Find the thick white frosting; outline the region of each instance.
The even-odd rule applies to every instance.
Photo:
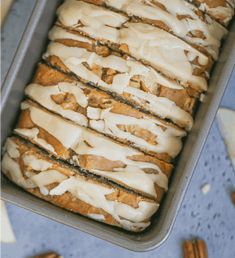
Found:
[[[167,32],[147,24],[139,23],[126,23],[124,28],[120,30],[120,39],[119,43],[126,44],[128,45],[130,53],[138,59],[142,59],[148,62],[154,67],[169,76],[178,79],[185,84],[191,83],[196,89],[205,91],[207,88],[207,84],[205,78],[199,76],[193,75],[193,70],[196,66],[190,62],[198,58],[199,66],[207,65],[209,60],[206,56],[186,43]],[[188,50],[188,54],[184,53]]]
[[[227,30],[208,16],[202,18],[197,14],[197,8],[189,3],[183,0],[167,0],[169,1],[161,0],[123,0],[119,1],[113,0],[103,0],[106,5],[125,12],[130,16],[137,16],[137,17],[150,19],[154,21],[160,21],[167,25],[168,28],[176,35],[188,42],[205,48],[216,60],[218,56],[218,52],[220,45],[220,41],[226,34]],[[198,31],[202,33],[204,37],[203,39],[194,35],[193,37],[190,33],[194,33],[194,31]],[[176,15],[187,16],[187,18],[183,19],[179,19]],[[158,3],[164,6],[166,10],[164,10],[156,5]],[[206,20],[204,22],[203,18]]]
[[[58,171],[56,170],[44,170],[37,174],[32,176],[31,179],[38,187],[42,187],[53,183],[58,183],[62,182],[67,179],[67,176],[66,176]],[[41,161],[37,160],[38,163],[41,163],[39,162]],[[33,167],[33,164],[32,165]]]
[[[48,36],[51,40],[62,39],[70,39],[79,41],[87,43],[92,44],[92,40],[87,37],[82,36],[82,35],[71,33],[68,31],[67,31],[64,29],[57,26],[54,26],[49,32]]]
[[[234,0],[225,0],[225,4],[224,5],[220,5],[216,7],[210,7],[205,1],[199,0],[201,1],[195,0],[188,0],[191,2],[195,3],[200,7],[198,8],[204,12],[207,12],[210,16],[219,21],[223,23],[222,24],[227,26],[234,14],[235,2]]]
[[[112,112],[112,108],[103,109],[86,106],[87,118],[78,111],[65,110],[62,106],[58,105],[52,100],[51,95],[61,93],[57,90],[62,86],[60,85],[66,86],[63,92],[75,94],[77,102],[82,98],[87,102],[87,98],[83,91],[86,86],[79,82],[75,82],[71,83],[58,83],[57,85],[43,86],[36,84],[31,84],[26,87],[25,91],[27,96],[28,96],[50,110],[81,125],[88,126],[100,132],[122,140],[130,141],[135,146],[141,148],[141,149],[158,153],[168,153],[171,157],[175,157],[182,148],[181,137],[186,136],[184,131],[162,123],[162,122],[155,118],[144,114],[142,118],[136,118],[131,116],[115,113]],[[137,126],[142,129],[148,131],[155,136],[155,143],[153,144],[148,142],[140,136],[136,136],[127,131],[126,132],[120,129],[117,125],[132,126]],[[84,117],[85,125],[80,118],[80,116]]]
[[[191,115],[178,106],[172,101],[164,97],[159,97],[154,94],[159,86],[160,84],[170,88],[177,88],[177,84],[175,85],[158,73],[151,69],[133,60],[126,60],[120,57],[112,55],[106,57],[102,57],[93,52],[90,52],[83,48],[73,47],[69,47],[59,43],[50,43],[47,50],[45,57],[53,55],[58,56],[65,65],[73,72],[81,78],[85,80],[93,83],[105,90],[108,91],[114,92],[121,95],[126,93],[131,94],[132,100],[140,106],[154,114],[162,118],[167,118],[179,125],[185,127],[189,130],[193,124],[193,119]],[[95,64],[105,68],[111,68],[119,72],[115,75],[113,81],[110,85],[105,82],[97,75],[86,67],[82,62],[86,62],[91,66]],[[135,75],[140,75],[143,81],[149,88],[150,92],[144,92],[143,90],[130,86],[130,79]]]
[[[46,87],[35,84],[31,84],[25,88],[25,94],[31,97],[39,103],[49,109],[54,111],[55,110],[61,115],[70,119],[82,125],[87,125],[87,118],[82,114],[75,111],[69,109],[65,109],[60,105],[53,101],[52,96],[55,95],[66,93],[72,93],[75,98],[77,103],[82,107],[86,107],[87,105],[87,99],[85,95],[81,89],[75,85],[71,85],[68,83],[62,82],[54,86],[48,86]]]
[[[5,148],[9,154],[12,158],[18,158],[20,156],[20,152],[19,152],[17,144],[9,138],[6,140],[5,147]]]
[[[192,60],[197,59],[199,63],[199,67],[207,65],[209,60],[206,56],[183,41],[167,32],[150,25],[141,23],[136,23],[128,22],[128,18],[125,16],[103,8],[80,1],[72,0],[68,0],[62,5],[61,5],[57,12],[60,22],[64,25],[85,33],[91,37],[105,42],[110,41],[111,43],[122,44],[127,44],[131,55],[138,59],[141,59],[151,64],[154,68],[175,79],[179,80],[185,85],[190,84],[199,90],[207,90],[207,83],[204,77],[194,75],[193,70],[198,66],[192,63]],[[102,19],[97,20],[97,16],[101,15]],[[78,22],[82,22],[83,26],[78,26]],[[109,31],[108,30],[109,35],[107,35],[107,26]],[[116,17],[112,19],[112,23],[110,17]]]
[[[17,184],[24,188],[34,188],[39,187],[42,194],[49,195],[62,195],[67,192],[69,192],[75,197],[94,207],[102,209],[108,213],[125,228],[129,230],[135,230],[147,227],[149,224],[148,220],[158,208],[159,204],[152,202],[144,201],[140,201],[136,208],[120,202],[116,200],[114,201],[110,201],[106,199],[106,195],[114,193],[115,189],[102,184],[96,183],[88,180],[78,174],[73,176],[68,177],[57,170],[52,169],[41,170],[44,166],[45,163],[50,163],[49,167],[53,167],[53,163],[47,159],[43,158],[43,156],[39,157],[31,151],[29,158],[27,152],[23,154],[23,161],[28,160],[26,166],[33,168],[28,171],[21,171],[19,161],[9,155],[14,147],[13,147],[8,144],[6,146],[6,153],[4,154],[2,166],[3,172],[9,174],[12,180]],[[105,217],[101,214],[89,214],[88,216],[94,219],[104,221]],[[49,190],[46,186],[57,182],[57,186]],[[40,165],[35,166],[35,162]]]
[[[22,136],[26,137],[45,149],[51,151],[48,147],[48,143],[44,144],[45,139],[40,138],[37,134],[30,135],[28,131],[35,129],[43,129],[55,137],[65,148],[73,150],[78,156],[73,157],[73,161],[80,165],[78,160],[80,155],[92,155],[104,158],[111,161],[121,161],[126,166],[136,167],[135,173],[136,178],[140,177],[144,180],[138,185],[134,189],[156,197],[156,193],[154,190],[155,183],[160,186],[166,189],[168,181],[166,176],[157,165],[150,162],[133,161],[129,157],[136,155],[142,155],[142,153],[136,150],[117,143],[105,137],[80,126],[71,123],[61,118],[34,106],[29,105],[28,109],[30,112],[30,118],[36,126],[32,129],[16,128],[15,132]],[[114,171],[121,174],[117,181],[122,184],[127,185],[130,187],[128,177],[122,177],[122,173],[126,170],[120,167],[120,171]],[[103,173],[105,177],[115,179],[111,177],[113,172],[100,170],[100,173]],[[154,170],[151,175],[145,172],[144,169],[149,169]],[[53,153],[60,158],[64,158],[56,152],[54,147]],[[94,169],[89,169],[93,174],[98,172]],[[26,134],[24,130],[28,130]],[[72,156],[70,161],[72,163]]]
[[[159,123],[155,120],[147,117],[140,119],[128,116],[112,113],[110,109],[106,109],[102,110],[97,108],[87,108],[90,110],[97,112],[97,116],[96,119],[90,120],[90,126],[96,130],[101,131],[107,134],[118,137],[122,139],[126,139],[134,143],[137,147],[158,153],[168,153],[171,157],[175,157],[179,152],[181,148],[181,142],[180,137],[184,135],[183,131],[176,130],[170,126],[166,127],[166,130],[160,127],[161,123]],[[118,128],[118,125],[132,126],[133,125],[137,126],[143,129],[147,130],[156,136],[156,144],[152,144],[148,142],[142,138],[129,133],[130,132],[125,132]],[[89,112],[88,115],[89,118]]]
[[[93,5],[90,5],[86,3],[78,1],[66,1],[58,8],[57,13],[59,16],[61,22],[67,26],[76,27],[79,20],[80,20],[86,28],[86,32],[93,35],[93,33],[98,36],[102,38],[104,35],[108,40],[115,41],[118,39],[118,32],[115,28],[120,26],[129,19],[124,16],[114,12],[109,12],[108,10],[102,9]],[[91,12],[94,12],[94,19],[90,19]],[[67,15],[60,15],[65,12]],[[77,18],[81,16],[81,19]],[[91,28],[88,27],[91,25]],[[68,18],[69,15],[69,20]]]
[[[104,220],[105,222],[105,216],[101,214],[94,214],[90,213],[92,214],[87,214],[87,217],[91,218],[95,220],[103,222]]]
[[[38,159],[33,155],[28,154],[24,156],[23,155],[23,160],[25,165],[28,166],[29,166],[33,169],[38,171],[43,170],[41,171],[46,170],[47,170],[51,168],[52,164],[49,162],[45,160],[40,160],[40,162],[38,162]]]
[[[108,58],[103,58],[94,54],[90,55],[87,54],[89,58],[89,63],[92,64],[93,59],[97,59],[97,61],[101,66],[105,65],[118,71],[124,73],[131,73],[131,75],[141,75],[144,82],[151,84],[147,87],[154,88],[155,92],[158,84],[164,85],[166,87],[174,89],[184,89],[181,85],[172,80],[170,80],[166,77],[159,73],[149,66],[144,65],[130,57],[126,60],[120,57],[112,55]],[[91,40],[84,36],[76,34],[69,32],[64,29],[60,27],[55,25],[49,33],[49,40],[54,41],[60,39],[71,39],[82,42],[86,42],[92,44]],[[83,50],[82,54],[83,53],[88,53]]]
[[[16,161],[15,162],[13,157],[10,157],[10,154],[6,152],[2,160],[2,169],[3,173],[8,173],[13,181],[20,186],[24,188],[33,188],[37,186],[32,181],[31,179],[25,179],[22,174],[20,168],[20,166]]]

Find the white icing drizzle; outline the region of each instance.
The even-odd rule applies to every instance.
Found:
[[[218,56],[218,52],[220,45],[220,41],[225,35],[227,31],[226,29],[206,15],[205,16],[206,21],[203,21],[197,14],[197,8],[183,0],[167,0],[169,1],[161,0],[124,0],[120,1],[112,0],[104,0],[104,3],[108,6],[112,7],[125,12],[130,16],[137,16],[143,18],[150,19],[154,21],[160,21],[167,25],[173,33],[188,42],[200,46],[204,47],[216,60]],[[198,31],[202,33],[205,38],[200,38],[195,35],[193,36],[189,33],[194,33],[194,31]],[[163,5],[166,9],[165,11],[154,3],[159,3]],[[188,17],[184,19],[179,19],[176,15],[183,15]]]
[[[19,164],[15,161],[14,161],[13,157],[10,157],[8,153],[5,153],[2,160],[2,169],[3,173],[11,175],[10,176],[11,180],[20,186],[24,188],[33,188],[37,186],[32,181],[31,179],[25,179],[22,174],[20,168]]]
[[[35,125],[44,129],[50,134],[52,135],[59,140],[64,147],[69,148],[73,147],[73,145],[77,140],[80,136],[81,132],[77,126],[62,119],[58,118],[55,116],[39,108],[30,105],[28,109],[30,110],[30,116],[32,120]],[[27,137],[31,138],[37,142],[38,142],[38,139],[45,140],[41,138],[38,138],[39,129],[36,127],[31,129],[22,129],[17,128],[15,129],[17,133],[19,132]],[[34,128],[34,132],[33,134],[27,133],[31,130],[33,131]],[[47,145],[42,147],[48,149]],[[23,130],[27,130],[26,134]]]
[[[97,61],[99,65],[112,68],[122,73],[130,73],[131,76],[136,75],[141,75],[142,80],[149,85],[145,85],[154,92],[158,90],[157,89],[159,84],[163,85],[166,87],[174,89],[184,89],[180,84],[178,84],[174,81],[170,80],[153,69],[149,66],[144,65],[130,57],[126,60],[120,57],[116,56],[112,56],[108,58],[103,58],[94,54],[96,53],[90,54],[86,52],[88,51],[82,50],[84,52],[79,52],[80,54],[75,53],[75,57],[79,58],[85,58],[84,62],[87,55],[88,56],[89,64],[93,65],[94,61],[93,60]],[[49,39],[53,41],[60,39],[76,39],[77,41],[86,42],[88,38],[81,35],[76,35],[73,33],[69,32],[64,29],[57,26],[54,26],[51,30],[49,34]],[[86,53],[86,55],[81,56],[81,53]],[[70,57],[74,57],[69,51]],[[56,47],[60,46],[60,44],[55,44]],[[77,63],[81,63],[78,60]],[[49,52],[45,55],[50,54]],[[65,50],[66,52],[66,47]]]
[[[51,40],[62,39],[71,39],[87,43],[92,44],[92,40],[88,38],[77,34],[71,33],[68,31],[67,31],[64,29],[57,26],[54,26],[53,29],[50,30],[48,36]]]
[[[146,221],[155,213],[159,206],[157,203],[145,201],[140,201],[137,208],[128,205],[120,202],[118,200],[110,201],[106,199],[106,195],[114,193],[115,189],[109,187],[104,184],[101,184],[89,181],[77,174],[68,178],[68,177],[56,170],[48,170],[42,171],[38,170],[38,175],[32,171],[21,171],[18,161],[15,160],[6,153],[4,154],[2,168],[4,173],[10,174],[12,180],[17,184],[24,188],[34,188],[38,187],[43,195],[62,195],[67,192],[69,192],[75,197],[94,207],[102,209],[108,213],[125,228],[129,230],[136,230],[144,228],[148,226],[150,222]],[[43,158],[39,158],[35,155],[34,158],[25,158],[32,161],[32,163],[26,165],[32,167],[35,160],[39,163],[43,163],[40,167],[44,166],[45,162],[51,162],[48,160],[44,160]],[[101,214],[88,214],[87,216],[97,220],[105,221],[105,216]],[[53,183],[57,183],[59,184],[50,190],[46,186]],[[24,153],[24,157],[27,157],[27,153]],[[52,161],[50,167],[53,167]],[[30,156],[34,156],[31,152]],[[27,176],[26,179],[22,176]],[[7,151],[10,152],[8,149],[7,145]]]
[[[17,144],[14,143],[14,141],[12,141],[9,137],[6,141],[4,148],[5,149],[6,149],[10,157],[14,158],[18,158],[20,156],[20,152],[19,152]]]
[[[67,26],[76,27],[79,20],[81,21],[84,26],[84,30],[89,34],[93,35],[93,34],[101,38],[105,37],[106,38],[111,41],[116,41],[118,37],[118,33],[115,28],[119,27],[129,19],[122,15],[102,8],[102,9],[94,5],[91,5],[84,2],[77,1],[73,1],[69,0],[70,1],[66,1],[58,8],[57,13],[61,22]],[[90,17],[91,12],[95,13],[92,20]],[[64,13],[65,11],[66,15],[60,15]],[[67,14],[69,16],[69,20],[68,18]]]
[[[137,168],[135,167],[137,166],[125,166],[127,167],[121,169],[117,169],[113,172],[109,174],[109,178],[113,179],[118,182],[125,182],[126,185],[134,189],[138,189],[140,191],[145,192],[143,193],[148,192],[154,194],[155,190],[154,185],[155,182],[157,184],[166,190],[168,190],[168,180],[165,174],[161,173],[157,174],[158,173],[149,174],[142,171],[144,170]],[[95,173],[99,175],[104,176],[109,172],[107,171],[93,170],[94,172]],[[138,177],[135,175],[138,174]]]
[[[204,12],[206,12],[212,16],[210,17],[212,17],[221,22],[225,25],[227,26],[234,14],[235,2],[234,0],[225,0],[224,3],[225,3],[224,5],[220,5],[216,7],[211,7],[208,5],[206,0],[205,1],[201,0],[189,0],[189,1],[197,4],[198,6],[199,4],[199,9],[203,11]]]
[[[25,109],[29,108],[30,105],[26,102],[23,102],[20,104],[21,110],[25,110]]]
[[[59,19],[62,24],[83,32],[95,39],[99,39],[106,42],[108,41],[119,44],[127,44],[131,55],[138,59],[141,59],[149,63],[158,70],[169,76],[179,80],[185,85],[190,84],[199,90],[203,91],[207,89],[207,83],[204,77],[193,75],[193,69],[198,66],[192,63],[194,59],[198,60],[200,66],[204,66],[208,64],[209,60],[206,56],[183,41],[167,32],[147,24],[127,22],[128,19],[123,15],[119,14],[107,9],[75,0],[68,0],[62,5],[61,5],[57,12]],[[79,20],[84,26],[77,27]],[[99,17],[103,15],[102,19],[97,20],[97,16]],[[107,35],[107,24],[109,31],[109,35]],[[108,18],[115,16],[114,20]],[[124,24],[125,22],[125,26],[120,28]],[[185,51],[189,52],[186,55]]]
[[[26,137],[27,138],[31,139],[35,141],[41,146],[47,150],[53,153],[55,153],[54,147],[50,144],[45,141],[44,139],[40,138],[38,138],[39,129],[37,128],[28,129],[20,128],[15,128],[14,131],[18,134]]]
[[[95,220],[103,222],[104,220],[105,222],[105,216],[101,214],[93,214],[89,213],[91,214],[87,214],[87,217],[91,218]]]
[[[41,194],[45,195],[45,196],[49,194],[49,191],[46,187],[42,186],[43,187],[39,187],[39,189],[41,193]]]
[[[163,85],[170,88],[174,88],[174,86],[162,76],[154,71],[153,69],[149,69],[141,64],[132,60],[126,60],[116,56],[111,55],[107,57],[102,57],[92,52],[90,52],[83,48],[68,47],[59,43],[51,43],[48,47],[47,52],[45,56],[55,55],[59,57],[64,64],[73,72],[80,77],[87,81],[93,82],[93,83],[107,91],[114,92],[121,95],[125,93],[131,94],[133,100],[141,106],[162,118],[167,118],[180,125],[186,127],[189,131],[193,124],[193,119],[191,115],[178,106],[172,101],[164,97],[158,97],[153,93],[156,92],[159,85]],[[105,83],[101,78],[84,66],[83,62],[86,62],[91,65],[96,64],[106,68],[111,68],[116,70],[121,73],[115,75],[112,84]],[[130,79],[135,75],[140,75],[143,80],[149,88],[151,92],[144,92],[143,90],[130,86]]]
[[[181,148],[181,142],[180,137],[176,136],[176,134],[180,133],[177,129],[176,132],[173,128],[169,127],[165,130],[160,127],[157,122],[152,119],[145,118],[139,119],[123,115],[113,113],[108,109],[102,110],[91,108],[87,109],[98,113],[98,117],[90,121],[90,126],[98,131],[102,131],[107,134],[131,141],[138,147],[159,153],[167,153],[171,156],[174,157],[178,154]],[[133,135],[127,131],[125,132],[118,128],[118,124],[127,126],[135,125],[152,133],[156,135],[156,144],[154,145],[141,138],[137,136]],[[90,115],[88,112],[88,117]]]
[[[152,181],[146,176],[141,185],[137,186],[136,190],[142,191],[142,185],[146,185],[146,193],[155,197],[156,197],[156,193],[153,189],[154,182],[161,186],[167,187],[166,177],[158,166],[150,162],[133,161],[129,157],[136,155],[142,155],[142,153],[126,146],[119,144],[103,136],[79,126],[71,123],[50,113],[30,105],[28,109],[30,112],[30,117],[36,127],[43,128],[43,129],[54,136],[62,145],[68,149],[72,149],[78,156],[73,159],[73,161],[79,165],[78,159],[79,155],[92,155],[105,158],[111,161],[120,161],[127,166],[132,166],[136,167],[136,177],[142,176],[144,169],[153,169],[157,175],[155,178],[151,177]],[[32,140],[40,146],[47,150],[49,150],[47,145],[43,144],[41,140],[45,140],[40,138],[34,134],[32,138],[28,132],[25,134],[25,129],[16,128],[15,132]],[[126,177],[121,178],[117,181],[129,186]],[[105,172],[105,177],[111,178],[113,172],[105,171],[101,170],[101,173]],[[53,153],[61,158],[61,157],[54,149]],[[90,169],[91,173],[96,173],[96,169]],[[121,173],[126,170],[120,170],[114,173]],[[26,130],[32,130],[31,128]],[[70,161],[72,162],[72,157]]]
[[[162,30],[147,24],[139,23],[126,23],[124,28],[120,30],[120,39],[119,43],[123,43],[128,45],[130,53],[138,59],[142,59],[150,63],[154,67],[169,76],[178,79],[186,84],[190,83],[199,90],[207,91],[207,84],[205,78],[199,76],[193,75],[193,70],[196,66],[191,63],[194,59],[198,59],[199,65],[203,66],[208,64],[208,58],[203,54],[186,43],[170,34]],[[188,54],[187,54],[183,51],[188,51]]]
[[[63,175],[63,174],[56,170],[45,170],[47,171],[43,171],[38,174],[35,175],[31,177],[31,179],[38,187],[42,187],[53,183],[59,183],[67,179],[67,176]]]
[[[39,160],[34,156],[36,155],[32,155],[28,154],[27,155],[23,155],[23,159],[24,163],[26,166],[30,166],[31,168],[32,169],[38,171],[49,170],[47,169],[51,168],[52,164],[49,162],[45,160]]]
[[[37,101],[42,105],[51,110],[56,110],[56,112],[63,116],[68,118],[82,125],[86,126],[87,124],[87,118],[82,114],[72,110],[68,109],[64,109],[61,105],[57,104],[53,100],[51,97],[52,95],[63,94],[68,92],[72,94],[75,97],[76,101],[80,106],[85,107],[87,106],[87,99],[85,95],[81,89],[75,85],[72,85],[68,83],[64,82],[60,82],[55,86],[48,86],[46,87],[38,85],[33,83],[27,86],[25,90],[25,94],[30,97]]]
[[[110,194],[114,192],[114,189],[107,188],[102,185],[95,184],[87,181],[83,180],[77,176],[75,177],[71,177],[60,184],[56,187],[50,191],[50,195],[61,195],[68,191],[78,198],[91,205],[95,207],[100,208],[110,214],[119,222],[121,222],[120,216],[130,221],[134,221],[138,223],[142,222],[143,220],[147,219],[156,211],[157,205],[154,203],[138,202],[138,208],[133,208],[125,204],[115,201],[107,201],[105,196]],[[146,217],[146,213],[148,214]]]
[[[119,114],[111,112],[111,108],[107,109],[101,109],[88,106],[87,109],[87,117],[85,121],[89,120],[89,126],[98,131],[105,134],[132,142],[135,146],[148,151],[152,151],[158,153],[168,153],[171,157],[175,157],[179,152],[182,146],[181,137],[185,136],[185,131],[169,126],[154,118],[143,114],[143,118],[137,118],[126,115]],[[71,116],[68,109],[64,111],[62,106],[54,104],[51,98],[51,94],[57,93],[57,89],[60,88],[61,84],[66,85],[66,89],[65,93],[74,93],[76,89],[81,97],[87,100],[83,90],[86,86],[78,82],[71,83],[60,83],[56,85],[46,86],[42,86],[38,84],[31,84],[25,89],[26,94],[48,109],[61,115],[81,125],[85,125],[78,119],[80,113],[72,111],[75,115]],[[150,132],[155,135],[156,139],[155,144],[149,143],[140,136],[136,136],[128,132],[125,132],[117,127],[118,125],[133,126],[137,126]],[[87,121],[86,123],[86,127],[88,125]]]

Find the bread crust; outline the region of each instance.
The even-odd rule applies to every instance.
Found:
[[[167,188],[167,183],[172,171],[173,166],[170,164],[131,148],[116,142],[106,137],[86,128],[81,127],[50,112],[40,107],[35,103],[31,101],[27,101],[22,104],[22,111],[17,126],[14,131],[17,134],[49,152],[49,154],[54,156],[55,158],[64,160],[69,163],[79,167],[89,173],[93,174],[100,175],[128,188],[160,201]],[[141,185],[136,182],[140,179],[143,184]],[[113,155],[117,157],[113,159]]]
[[[3,173],[12,181],[22,187],[27,191],[34,195],[55,205],[68,210],[82,215],[99,219],[104,223],[119,227],[136,232],[144,230],[149,224],[148,212],[142,224],[134,222],[135,221],[125,224],[125,217],[123,217],[123,223],[117,210],[114,216],[97,205],[95,206],[88,203],[74,194],[73,191],[69,190],[61,194],[53,194],[52,190],[71,178],[89,186],[95,187],[106,190],[111,193],[105,195],[104,197],[108,204],[113,201],[126,205],[134,209],[138,208],[141,202],[143,202],[147,205],[156,205],[156,211],[158,205],[152,200],[141,196],[109,183],[108,181],[104,182],[98,178],[83,173],[78,170],[53,159],[44,154],[37,148],[16,137],[12,137],[7,139],[3,161]],[[49,175],[55,171],[62,178],[60,182],[54,182],[59,179],[55,178],[53,183],[53,176]],[[85,195],[88,194],[78,187],[76,189]],[[43,174],[40,181],[35,179]],[[18,166],[19,172],[14,171]],[[45,166],[49,166],[46,170]],[[38,181],[41,185],[37,185]],[[43,180],[45,181],[43,185],[42,184]]]
[[[197,6],[198,8],[207,13],[214,19],[220,23],[225,26],[228,26],[229,23],[232,19],[234,15],[235,2],[232,0],[188,0]]]
[[[167,119],[177,125],[189,131],[192,126],[194,112],[198,102],[200,95],[198,91],[190,87],[184,87],[159,73],[150,67],[143,66],[141,63],[107,47],[98,45],[92,41],[84,47],[80,47],[85,45],[80,40],[81,35],[77,40],[71,38],[78,35],[63,29],[57,26],[52,29],[51,38],[53,41],[49,46],[44,58],[47,63],[66,73],[75,75],[77,79],[94,86],[120,98],[120,100],[151,114],[163,119]],[[78,65],[70,63],[72,51],[79,53],[85,52],[84,57],[78,57],[74,52],[74,63],[75,59]],[[115,60],[117,68],[115,70],[112,66],[111,60]],[[122,71],[124,63],[129,71],[125,73]],[[137,70],[131,75],[133,69]],[[94,55],[98,60],[93,59]],[[139,71],[133,67],[138,67]]]
[[[190,86],[200,91],[205,91],[207,88],[207,82],[208,74],[211,68],[212,64],[211,60],[205,55],[178,38],[169,33],[150,25],[138,22],[134,22],[128,17],[120,13],[115,12],[105,8],[80,1],[75,1],[71,0],[65,2],[58,10],[58,23],[64,27],[80,33],[96,40],[101,43],[110,47],[115,50],[126,54],[135,58],[159,71],[173,79],[179,80],[182,85],[187,87]],[[183,59],[186,61],[177,63],[175,58],[172,59],[173,51],[171,55],[172,48],[168,47],[166,52],[166,47],[172,44],[177,45],[179,50],[178,54],[179,56],[178,60]],[[98,30],[95,29],[95,14],[97,13],[104,17],[112,17],[112,19],[102,20],[97,21],[102,29]],[[82,15],[89,11],[89,16]],[[185,68],[191,66],[190,71]],[[164,37],[164,42],[160,40]],[[155,45],[154,42],[160,42]],[[76,12],[71,10],[77,10]]]
[[[98,0],[85,0],[85,2],[105,7],[118,12],[121,12],[134,20],[139,20],[144,23],[152,25],[162,29],[180,38],[208,56],[209,57],[215,60],[217,59],[220,46],[220,42],[228,31],[194,5],[191,4],[186,1],[179,1],[174,5],[174,1],[152,0],[148,1],[142,0],[132,1],[134,0],[124,0],[121,4],[114,1]],[[197,0],[193,2],[210,2],[214,7],[216,2],[218,7],[218,2],[225,2],[227,1],[211,1]],[[175,11],[177,6],[179,8]]]
[[[30,98],[47,109],[56,113],[80,125],[91,128],[118,141],[136,148],[150,155],[152,155],[169,163],[178,154],[182,146],[181,139],[186,133],[178,127],[161,119],[158,119],[153,116],[144,113],[128,105],[117,100],[110,95],[104,92],[88,86],[75,80],[70,76],[52,68],[44,64],[39,64],[33,82],[26,87],[25,94]],[[72,116],[73,112],[82,116],[83,119],[78,120]],[[86,101],[85,106],[82,102],[83,97]]]

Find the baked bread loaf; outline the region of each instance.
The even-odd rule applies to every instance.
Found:
[[[151,66],[169,77],[180,81],[183,86],[190,86],[199,91],[207,91],[207,81],[212,64],[212,60],[207,56],[182,40],[175,36],[163,30],[151,25],[140,22],[134,22],[127,16],[96,5],[86,3],[82,1],[72,0],[67,0],[59,7],[57,12],[58,16],[58,24],[71,30],[77,31],[113,48],[129,55]]]
[[[118,11],[122,11],[130,17],[138,17],[144,22],[158,27],[177,36],[198,49],[198,50],[210,55],[215,59],[217,59],[220,45],[222,40],[228,31],[221,25],[198,9],[198,8],[184,0],[125,0],[121,1],[111,0],[86,0],[86,2],[105,6],[109,8],[113,8]]]
[[[141,232],[151,224],[151,216],[157,211],[165,193],[168,189],[168,183],[178,155],[182,147],[182,140],[192,128],[194,115],[198,105],[206,93],[213,63],[217,60],[221,43],[227,32],[226,28],[234,13],[235,0],[167,0],[66,0],[57,10],[58,19],[49,33],[50,42],[32,81],[25,89],[26,99],[22,102],[20,115],[12,137],[7,139],[3,153],[2,172],[13,182],[34,195],[58,206],[93,219],[134,232]]]
[[[145,66],[139,62],[110,50],[107,47],[94,44],[92,40],[82,36],[73,34],[58,27],[54,27],[49,34],[50,39],[55,41],[49,44],[47,51],[44,56],[48,63],[67,73],[72,72],[81,80],[109,92],[114,93],[121,97],[125,101],[127,101],[161,118],[165,118],[182,127],[188,130],[192,128],[193,120],[192,115],[196,105],[199,94],[191,88],[185,89],[177,83],[163,76],[150,67]]]
[[[102,176],[137,191],[160,200],[164,192],[168,187],[168,180],[173,166],[136,150],[118,143],[102,135],[73,123],[41,108],[29,100],[22,103],[22,110],[17,127],[15,128],[14,132],[49,152],[57,158],[62,159],[91,173]]]
[[[53,160],[47,155],[37,148],[15,137],[7,138],[5,146],[5,150],[2,161],[2,172],[12,181],[29,192],[36,196],[68,210],[75,212],[105,223],[123,228],[127,230],[138,232],[146,228],[150,223],[150,218],[156,211],[159,205],[157,202],[121,188],[106,181],[93,177],[60,162]]]
[[[182,130],[171,124],[141,112],[128,105],[118,101],[106,93],[74,80],[71,76],[66,75],[44,64],[40,64],[36,72],[33,82],[26,87],[25,94],[30,98],[47,109],[56,113],[82,126],[91,128],[97,131],[123,143],[128,144],[145,152],[168,162],[172,160],[178,154],[182,146],[181,138],[187,134]]]
[[[191,2],[197,6],[198,6],[199,9],[207,13],[214,19],[221,23],[222,25],[227,26],[233,17],[234,15],[235,1],[233,0],[188,0]]]

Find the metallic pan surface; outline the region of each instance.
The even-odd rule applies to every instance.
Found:
[[[177,166],[172,177],[169,190],[163,202],[159,211],[153,219],[152,225],[146,232],[135,234],[126,232],[69,212],[52,205],[31,195],[2,177],[2,198],[5,200],[42,215],[118,245],[134,251],[146,251],[158,247],[167,238],[175,220],[194,169],[218,107],[232,71],[235,60],[235,22],[233,22],[233,26],[231,26],[229,36],[224,44],[221,55],[212,73],[208,94],[203,103],[199,106],[193,129],[186,141],[184,148],[177,162]],[[11,134],[19,109],[19,105],[23,97],[23,90],[26,84],[30,82],[36,66],[47,44],[47,34],[55,19],[55,10],[61,1],[57,0],[52,1],[42,0],[38,0],[36,4],[12,64],[9,70],[2,89],[2,141],[4,142],[6,137]]]

